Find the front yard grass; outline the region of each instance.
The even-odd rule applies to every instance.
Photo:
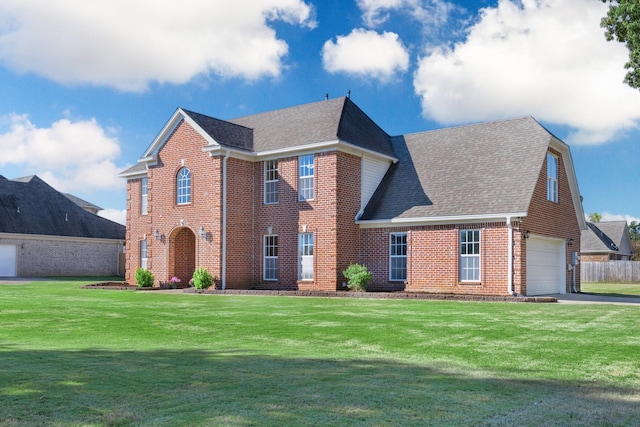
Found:
[[[592,304],[551,304],[209,295],[79,289],[79,280],[7,286],[0,286],[0,426],[54,425],[135,426],[363,425],[367,426],[428,425],[539,426],[640,426],[640,349],[639,306]]]
[[[626,297],[640,297],[640,283],[581,283],[581,291],[585,293],[607,296]]]

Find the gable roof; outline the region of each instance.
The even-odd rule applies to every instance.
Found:
[[[264,152],[328,142],[341,141],[388,156],[394,156],[389,135],[374,122],[354,103],[347,96],[335,99],[306,104],[239,118],[230,121],[254,130],[254,141],[253,152]]]
[[[61,193],[51,187],[37,176],[32,176],[10,180],[0,176],[0,233],[44,235],[108,239],[125,240],[125,226],[119,224],[86,211]]]
[[[383,130],[346,96],[335,99],[317,102],[266,112],[225,121],[188,110],[179,108],[173,115],[143,154],[137,164],[120,173],[120,177],[133,178],[145,175],[147,166],[155,164],[158,153],[179,124],[186,120],[208,143],[203,151],[213,151],[219,149],[227,149],[239,156],[256,157],[273,153],[284,153],[329,146],[368,151],[395,161],[390,135]]]
[[[207,134],[216,142],[220,145],[231,148],[247,151],[253,151],[253,129],[249,128],[226,121],[221,120],[188,110],[182,109],[182,111],[188,116]]]
[[[626,221],[606,221],[595,223],[587,222],[588,228],[581,233],[581,252],[586,253],[617,253],[629,256],[633,255],[627,223]]]
[[[450,220],[461,217],[526,216],[546,153],[551,142],[567,146],[558,140],[532,117],[476,124],[392,137],[394,151],[399,160],[390,170],[360,218],[361,222],[417,220]],[[578,199],[578,210],[583,212]]]

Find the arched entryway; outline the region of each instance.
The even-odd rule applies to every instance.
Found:
[[[182,227],[174,230],[171,235],[169,248],[170,252],[170,261],[169,266],[170,270],[170,277],[177,276],[183,285],[187,284],[192,277],[195,270],[196,258],[196,238],[194,232],[187,227]]]

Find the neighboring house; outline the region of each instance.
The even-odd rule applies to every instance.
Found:
[[[582,231],[581,242],[581,261],[628,261],[633,257],[634,252],[628,226],[626,221],[605,221],[607,222],[587,223],[588,229]]]
[[[58,192],[36,176],[32,176],[13,180],[0,176],[0,276],[101,276],[124,275],[124,268],[121,259],[125,241],[125,226],[98,216],[84,209],[73,201],[80,199]]]
[[[365,264],[374,276],[372,289],[489,295],[564,293],[581,284],[571,282],[571,252],[580,248],[580,233],[586,226],[569,147],[530,117],[390,137],[348,98],[338,98],[225,121],[178,108],[135,165],[119,175],[127,179],[127,280],[133,282],[136,267],[148,267],[159,282],[175,275],[186,282],[197,266],[204,266],[218,278],[218,287],[229,289],[285,289],[337,291],[344,288],[343,270],[351,263]]]
[[[67,193],[63,193],[65,197],[66,197],[80,207],[87,211],[91,213],[96,214],[101,210],[103,210],[103,208],[91,203],[71,194]]]

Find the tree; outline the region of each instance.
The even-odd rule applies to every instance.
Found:
[[[595,223],[600,222],[601,218],[602,218],[600,214],[597,212],[595,212],[591,214],[590,213],[589,218],[590,222]]]
[[[623,81],[633,88],[640,89],[640,2],[637,0],[600,0],[604,3],[609,3],[609,9],[606,16],[601,21],[601,27],[606,29],[605,34],[607,41],[615,40],[625,44],[629,51],[629,61],[624,66],[628,71]]]
[[[632,260],[636,261],[640,261],[640,223],[636,222],[637,221],[632,221],[628,226],[634,252],[634,257],[633,255]]]

